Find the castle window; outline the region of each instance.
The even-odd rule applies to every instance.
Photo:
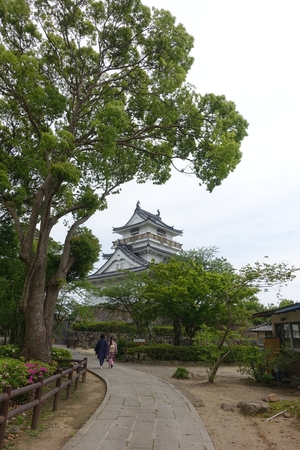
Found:
[[[161,236],[166,236],[166,232],[162,229],[158,228],[157,230],[157,234]]]
[[[130,230],[131,235],[135,235],[139,234],[139,228],[134,228]]]

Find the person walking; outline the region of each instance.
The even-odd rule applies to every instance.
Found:
[[[103,334],[100,335],[100,339],[97,343],[94,350],[96,355],[97,355],[97,358],[99,358],[100,365],[100,369],[102,369],[104,362],[104,361],[108,354],[108,344],[105,338],[105,335]]]
[[[115,356],[117,353],[117,345],[115,341],[114,342],[113,337],[110,337],[110,338],[108,346],[108,364],[110,369],[113,368],[115,361]]]

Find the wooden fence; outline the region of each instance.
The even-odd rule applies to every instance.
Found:
[[[30,409],[33,409],[32,415],[31,428],[32,430],[36,430],[38,426],[38,421],[42,403],[47,399],[54,395],[53,404],[53,411],[57,411],[59,407],[59,403],[60,391],[66,387],[66,398],[69,399],[71,395],[72,382],[75,382],[75,390],[79,389],[78,388],[80,376],[82,376],[82,382],[85,382],[87,370],[87,357],[82,360],[73,360],[63,359],[57,360],[59,364],[64,363],[71,363],[70,367],[66,369],[60,368],[55,375],[45,379],[42,376],[37,378],[37,382],[17,389],[12,390],[12,386],[7,385],[3,387],[3,392],[0,396],[0,450],[2,450],[4,441],[7,421],[12,418]],[[14,409],[9,410],[10,400],[30,392],[34,392],[34,400],[21,405]],[[51,384],[51,383],[55,383],[55,387],[54,387],[43,394],[43,388]],[[67,375],[67,380],[63,382],[63,380]]]

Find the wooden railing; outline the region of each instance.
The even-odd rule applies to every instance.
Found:
[[[113,242],[113,247],[116,247],[120,241],[123,244],[128,244],[136,242],[138,240],[143,240],[148,239],[148,240],[152,239],[153,240],[158,241],[161,243],[166,244],[171,247],[174,247],[181,250],[182,244],[179,243],[175,241],[173,241],[163,236],[156,235],[153,233],[149,232],[145,232],[145,233],[134,235],[130,237],[114,241]]]
[[[0,396],[0,450],[2,450],[4,441],[7,421],[12,418],[30,409],[33,409],[31,424],[31,429],[36,430],[38,426],[38,421],[42,403],[47,399],[54,395],[53,404],[53,411],[57,411],[59,407],[59,403],[60,391],[66,387],[66,398],[69,399],[71,395],[72,382],[75,382],[74,390],[77,390],[79,385],[79,379],[81,375],[83,384],[86,380],[87,366],[88,359],[84,358],[83,360],[73,360],[63,359],[57,360],[59,364],[64,363],[72,363],[71,367],[64,369],[62,368],[58,369],[57,374],[45,379],[42,376],[37,378],[37,382],[17,389],[12,390],[12,386],[8,385],[3,387],[3,392]],[[11,400],[30,392],[34,392],[34,400],[21,405],[14,409],[9,410]],[[55,382],[55,387],[54,387],[43,394],[43,388]],[[67,375],[67,380],[63,382],[63,380]]]

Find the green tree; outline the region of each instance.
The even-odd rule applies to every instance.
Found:
[[[156,303],[160,315],[168,317],[173,320],[175,339],[175,345],[180,345],[181,327],[184,327],[188,335],[193,339],[197,333],[197,341],[202,340],[206,329],[206,340],[210,335],[215,347],[215,360],[210,362],[209,381],[213,382],[219,367],[230,351],[229,339],[233,332],[237,332],[249,324],[250,316],[260,307],[256,294],[263,289],[276,286],[280,293],[280,287],[295,278],[298,269],[285,263],[271,264],[257,262],[253,265],[246,265],[238,271],[234,271],[231,265],[224,258],[218,258],[214,261],[216,249],[212,248],[202,249],[198,252],[194,250],[180,254],[170,258],[167,263],[153,264],[150,269],[148,282],[146,282],[145,291],[146,297]],[[228,352],[222,351],[223,345],[227,345]]]
[[[279,308],[280,308],[293,305],[294,303],[294,301],[293,300],[283,299],[279,302],[278,307]]]
[[[160,316],[171,318],[173,322],[175,341],[175,345],[180,345],[182,326],[192,340],[196,332],[200,330],[203,325],[216,327],[221,326],[228,322],[228,309],[226,305],[226,293],[236,281],[236,276],[233,272],[232,266],[225,260],[218,258],[215,264],[209,259],[206,264],[200,257],[211,253],[202,251],[198,258],[188,259],[189,251],[184,255],[174,256],[166,263],[160,263],[151,267],[148,280],[146,284],[146,296],[156,303]],[[236,312],[235,317],[239,317],[240,324],[243,318],[249,317],[251,313],[247,309],[246,305],[248,300],[252,300],[257,290],[246,287],[236,294],[230,308]],[[211,267],[218,268],[218,271],[206,270]],[[225,268],[229,269],[226,273]]]
[[[86,321],[94,319],[94,309],[91,302],[98,293],[99,289],[90,283],[87,279],[83,278],[83,279],[71,281],[65,284],[60,291],[58,301],[57,300],[54,319],[56,324],[59,324],[63,322],[73,322],[77,320],[81,320]]]
[[[10,342],[22,347],[24,339],[24,317],[20,308],[19,301],[22,295],[22,291],[27,270],[25,264],[18,258],[19,248],[19,243],[15,229],[11,221],[6,219],[2,221],[0,229],[0,328],[4,331],[5,335],[10,335]],[[63,283],[61,291],[64,301],[60,298],[56,306],[56,310],[55,319],[56,323],[63,320],[63,311],[67,311],[67,303],[73,314],[83,316],[88,314],[91,317],[87,310],[87,301],[89,293],[93,291],[93,286],[84,279],[91,269],[93,262],[98,258],[99,248],[98,240],[93,236],[89,230],[80,227],[77,231],[72,242],[72,249],[73,263],[67,275],[67,281]],[[50,239],[47,256],[46,279],[46,290],[48,285],[58,268],[63,248],[62,245]],[[65,309],[61,306],[65,304]]]
[[[212,364],[209,374],[209,382],[213,382],[217,372],[222,362],[226,357],[228,353],[220,354],[220,352],[232,330],[235,319],[235,317],[242,317],[240,312],[235,310],[236,301],[239,297],[243,298],[245,290],[252,289],[259,291],[262,289],[276,286],[279,293],[282,286],[296,277],[296,273],[299,269],[289,265],[286,262],[271,264],[257,262],[252,265],[249,264],[241,268],[238,272],[232,284],[224,293],[224,301],[227,311],[227,322],[223,329],[223,332],[219,339],[217,346],[217,356],[214,364]],[[230,347],[228,351],[230,353]]]
[[[60,291],[54,314],[54,323],[53,332],[56,338],[61,339],[66,337],[67,331],[70,323],[80,320],[81,321],[88,321],[94,319],[94,309],[91,303],[91,299],[95,293],[95,289],[88,281],[83,279],[84,280],[79,280],[71,281],[65,284]]]
[[[158,184],[166,182],[176,161],[184,161],[188,171],[194,174],[211,191],[234,170],[241,158],[240,143],[246,135],[247,123],[235,109],[235,105],[224,97],[211,94],[200,96],[185,80],[194,59],[189,55],[194,40],[167,10],[151,10],[137,0],[0,0],[0,199],[3,211],[8,211],[15,224],[20,245],[20,257],[28,269],[20,304],[27,324],[23,352],[26,357],[49,361],[51,357],[51,338],[55,305],[59,291],[75,261],[71,246],[77,229],[98,210],[106,208],[106,199],[109,194],[118,192],[122,184],[134,179],[139,183],[149,179]],[[47,284],[47,252],[53,227],[63,218],[68,222],[58,267]]]
[[[208,247],[203,247],[180,252],[173,257],[177,260],[188,262],[194,262],[197,264],[202,266],[204,270],[211,272],[224,273],[234,273],[234,267],[223,257],[218,257],[217,254],[219,252],[218,248],[214,246]]]
[[[114,310],[121,308],[129,313],[138,330],[140,337],[143,337],[145,329],[146,330],[151,338],[151,331],[150,326],[157,315],[156,311],[151,301],[147,300],[145,296],[145,283],[147,280],[147,274],[143,273],[133,273],[128,271],[124,271],[124,277],[121,282],[115,283],[113,282],[109,284],[99,292],[100,297],[105,297],[108,302],[107,308]]]

